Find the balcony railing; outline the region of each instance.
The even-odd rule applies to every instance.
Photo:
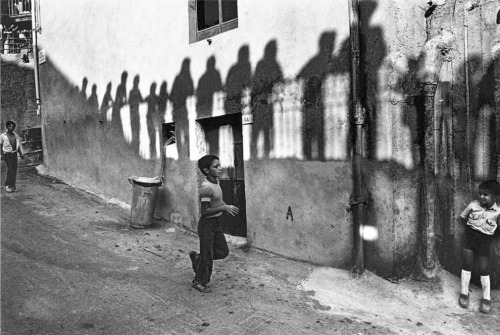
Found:
[[[25,37],[12,37],[11,34],[5,34],[2,37],[2,42],[0,46],[0,53],[5,54],[32,53],[32,42],[31,35],[25,32]]]
[[[31,0],[9,0],[9,17],[16,21],[27,21],[31,20],[31,16],[32,4]]]

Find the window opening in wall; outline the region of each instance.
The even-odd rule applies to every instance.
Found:
[[[238,27],[238,15],[237,0],[189,0],[190,41],[192,43],[203,40],[221,33]]]
[[[203,129],[207,148],[206,153],[215,155],[219,157],[222,169],[219,180],[220,186],[223,192],[223,199],[226,204],[234,205],[240,209],[240,213],[236,216],[224,215],[220,218],[221,228],[224,233],[236,236],[247,237],[246,206],[244,172],[243,150],[242,119],[241,113],[232,114],[215,117],[206,118],[197,120]]]
[[[164,147],[176,143],[175,130],[175,123],[171,122],[173,123],[166,123],[162,124],[162,128],[163,144]]]
[[[218,1],[213,1],[197,0],[197,9],[198,31],[203,30],[219,24],[219,14]]]
[[[172,123],[163,123],[162,126],[162,162],[164,165],[167,159],[171,159],[178,160],[178,152],[176,142],[175,123],[171,122]]]

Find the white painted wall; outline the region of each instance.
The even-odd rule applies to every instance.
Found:
[[[309,1],[297,0],[238,0],[239,25],[237,29],[213,37],[211,46],[205,41],[189,44],[188,0],[145,0],[141,1],[127,0],[112,0],[108,1],[92,0],[71,1],[43,0],[41,4],[41,26],[43,30],[39,38],[40,47],[45,48],[47,55],[64,74],[76,85],[80,86],[83,76],[88,78],[90,87],[95,83],[98,89],[97,93],[99,98],[103,96],[107,83],[112,81],[114,89],[119,84],[121,72],[128,71],[129,81],[138,73],[142,79],[139,88],[142,92],[149,92],[149,85],[153,82],[167,81],[169,89],[179,71],[183,58],[191,58],[191,74],[195,85],[205,70],[207,59],[214,54],[216,61],[216,66],[224,80],[229,69],[237,60],[238,49],[245,44],[249,46],[251,63],[254,69],[257,62],[262,58],[265,45],[272,39],[277,40],[278,50],[277,58],[287,78],[294,77],[303,65],[317,53],[319,37],[323,31],[334,30],[337,34],[337,46],[348,37],[349,30],[346,0],[315,0],[313,6]]]

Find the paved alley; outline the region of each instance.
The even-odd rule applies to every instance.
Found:
[[[230,244],[231,254],[227,259],[216,263],[212,282],[213,294],[201,294],[190,287],[192,273],[188,252],[198,248],[196,235],[163,221],[156,221],[153,228],[138,230],[129,227],[129,210],[51,178],[38,175],[35,169],[21,170],[18,179],[19,192],[10,194],[1,191],[1,298],[2,302],[1,333],[7,335],[24,334],[319,334],[493,334],[500,330],[500,293],[493,289],[493,310],[491,315],[480,314],[477,309],[479,289],[474,289],[469,310],[463,310],[455,303],[459,279],[446,273],[436,283],[422,283],[408,280],[395,285],[368,272],[360,278],[352,278],[347,271],[317,267],[252,249],[240,249]]]

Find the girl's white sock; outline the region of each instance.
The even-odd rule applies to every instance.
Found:
[[[489,300],[491,299],[490,294],[490,279],[489,275],[487,276],[481,276],[480,279],[483,291],[483,298]]]
[[[461,276],[461,294],[468,294],[469,292],[469,285],[471,277],[471,273],[470,271],[466,271],[462,269]],[[482,282],[482,279],[481,280]]]

